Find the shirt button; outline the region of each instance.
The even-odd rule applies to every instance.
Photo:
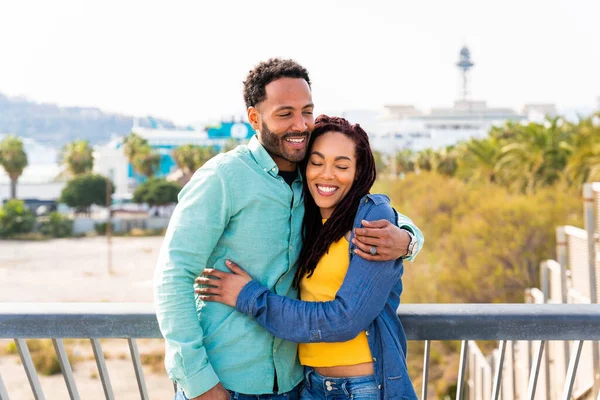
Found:
[[[365,331],[366,336],[369,336],[369,332],[367,331]]]
[[[331,382],[329,381],[324,382],[326,383],[326,386],[331,386]]]
[[[373,361],[376,362],[377,361],[375,357],[373,357]]]
[[[382,385],[378,385],[378,389],[381,390],[382,389]]]
[[[330,386],[327,386],[327,391],[331,391],[334,389]]]

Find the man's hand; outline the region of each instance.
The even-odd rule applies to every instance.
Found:
[[[354,237],[352,241],[357,247],[354,253],[369,261],[386,261],[395,260],[407,254],[409,245],[411,240],[410,236],[406,230],[400,228],[386,220],[368,221],[363,220],[362,224],[365,228],[356,228]],[[375,247],[376,255],[371,254],[371,247]]]
[[[195,289],[195,293],[200,295],[199,298],[204,301],[219,302],[235,308],[238,296],[246,284],[252,280],[249,274],[232,261],[226,260],[225,264],[230,269],[232,273],[223,272],[215,269],[205,268],[202,273],[202,277],[197,277],[195,283],[207,286]]]
[[[229,400],[231,397],[229,392],[225,389],[221,383],[219,383],[208,391],[201,395],[188,400]]]

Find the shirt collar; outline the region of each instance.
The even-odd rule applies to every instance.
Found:
[[[256,134],[250,140],[247,146],[253,156],[255,160],[263,170],[273,176],[277,176],[279,172],[279,168],[278,167],[270,155],[263,146],[258,139]],[[298,166],[298,176],[302,182],[302,176]]]

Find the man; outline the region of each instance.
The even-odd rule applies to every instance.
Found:
[[[204,165],[180,193],[179,202],[171,219],[158,262],[155,277],[155,300],[159,324],[166,341],[166,367],[171,379],[177,382],[180,389],[177,395],[179,399],[228,399],[232,390],[239,399],[246,395],[265,395],[274,399],[294,399],[303,374],[296,355],[296,344],[273,337],[253,320],[222,304],[206,304],[194,301],[193,282],[206,266],[226,271],[225,260],[236,260],[255,279],[277,293],[297,298],[297,291],[292,288],[296,262],[302,246],[301,227],[304,213],[301,177],[296,165],[304,159],[310,134],[314,126],[313,106],[308,72],[292,60],[271,59],[256,66],[249,74],[244,84],[244,95],[250,123],[257,133],[248,144],[214,158]],[[409,219],[405,219],[399,224],[403,229],[390,225],[387,221],[375,222],[371,228],[355,232],[361,241],[359,255],[373,260],[396,259],[403,256],[414,257],[422,244],[422,235]]]

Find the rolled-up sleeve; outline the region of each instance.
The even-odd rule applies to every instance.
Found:
[[[231,198],[226,178],[217,158],[212,160],[199,170],[195,174],[179,195],[179,201],[171,218],[158,260],[154,278],[154,295],[157,317],[161,331],[166,340],[165,364],[169,377],[180,385],[189,398],[201,395],[216,385],[220,381],[212,366],[203,345],[204,334],[199,322],[199,312],[196,308],[193,285],[196,278],[204,268],[219,239],[222,235],[231,215]]]
[[[421,231],[414,223],[410,218],[396,211],[397,217],[397,226],[402,229],[410,231],[415,237],[417,243],[413,252],[411,256],[403,259],[413,262],[416,257],[422,248],[424,244],[424,236]]]

